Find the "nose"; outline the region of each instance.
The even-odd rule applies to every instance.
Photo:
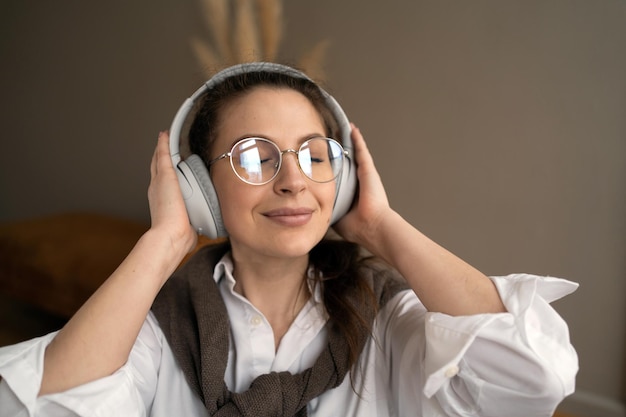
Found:
[[[283,155],[280,169],[274,182],[274,187],[276,191],[282,194],[289,193],[297,193],[306,188],[307,182],[305,176],[300,169],[296,150],[288,149],[283,151]]]

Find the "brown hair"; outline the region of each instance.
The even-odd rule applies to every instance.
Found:
[[[324,305],[334,325],[346,340],[349,350],[349,362],[351,367],[356,363],[363,348],[364,336],[371,334],[371,324],[378,310],[378,302],[371,287],[362,278],[363,268],[371,268],[375,263],[373,257],[364,257],[359,246],[353,243],[341,240],[323,239],[310,252],[310,262],[318,273],[316,275],[317,283],[322,288]]]
[[[377,310],[378,304],[372,289],[362,277],[362,269],[370,262],[362,254],[359,246],[349,242],[332,239],[324,239],[311,250],[309,262],[315,268],[316,285],[321,285],[324,304],[333,324],[346,340],[349,350],[349,363],[351,368],[356,363],[362,350],[364,341],[363,334],[371,334],[371,321]],[[191,152],[201,157],[207,165],[211,157],[212,146],[215,140],[220,126],[220,110],[233,100],[244,95],[255,87],[288,88],[301,93],[309,100],[321,116],[324,122],[327,135],[340,141],[338,124],[326,104],[326,99],[316,84],[309,80],[275,72],[255,71],[232,76],[209,90],[201,99],[189,132],[189,145]]]

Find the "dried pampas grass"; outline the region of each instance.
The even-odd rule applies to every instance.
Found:
[[[230,20],[230,0],[200,0],[204,15],[214,43],[216,51],[213,55],[219,55],[224,62],[232,62],[232,56],[230,44],[229,22]],[[208,45],[204,49],[211,49]]]
[[[204,42],[198,39],[199,38],[192,37],[190,41],[191,47],[196,57],[200,64],[204,68],[218,68],[222,65],[219,59],[213,49]]]
[[[257,27],[253,4],[253,0],[236,0],[237,12],[235,17],[233,39],[233,51],[237,62],[248,62],[259,61],[261,57],[260,48],[259,33]]]
[[[314,80],[319,81],[326,81],[324,67],[326,51],[330,46],[330,41],[327,39],[318,43],[307,53],[302,56],[298,62],[298,66],[301,68],[306,69],[307,75]]]
[[[278,0],[256,0],[256,3],[258,12],[260,32],[263,49],[263,60],[272,62],[277,58],[278,48],[282,39],[282,31],[283,27],[282,22],[282,3]]]
[[[193,52],[208,77],[220,69],[238,63],[260,61],[276,62],[283,35],[283,7],[282,0],[200,0],[202,9],[212,42],[208,43],[196,37],[190,38],[190,45]],[[330,42],[326,40],[320,42],[302,56],[297,65],[315,80],[325,80],[323,67],[324,58]]]

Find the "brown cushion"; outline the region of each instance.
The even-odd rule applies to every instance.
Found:
[[[0,224],[0,292],[33,305],[56,315],[69,318],[108,277],[124,259],[144,232],[148,229],[148,225],[105,215],[90,213],[68,213],[41,218]],[[202,246],[216,242],[203,236],[199,236],[196,248],[185,257],[181,264],[185,262]]]
[[[148,226],[140,223],[104,215],[85,213],[70,213],[35,219],[0,224],[0,291],[58,315],[66,317],[71,316],[115,269],[125,257]]]

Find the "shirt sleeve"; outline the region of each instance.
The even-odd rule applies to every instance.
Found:
[[[0,349],[0,405],[0,417],[5,417],[18,415],[44,417],[70,416],[93,417],[119,415],[146,416],[152,402],[156,385],[162,345],[162,334],[151,314],[144,324],[136,341],[126,364],[111,375],[60,393],[51,394],[38,397],[43,373],[43,360],[45,349],[54,338],[55,333]]]
[[[567,325],[549,303],[575,291],[578,285],[567,280],[523,274],[492,278],[508,311],[503,313],[454,317],[444,314],[416,310],[412,313],[407,305],[393,307],[395,317],[391,317],[386,337],[392,339],[390,348],[392,385],[400,386],[399,409],[420,406],[424,416],[456,416],[507,417],[551,416],[559,402],[574,391],[575,376],[578,370],[578,358],[570,342]],[[420,405],[415,403],[415,397],[422,397]]]

